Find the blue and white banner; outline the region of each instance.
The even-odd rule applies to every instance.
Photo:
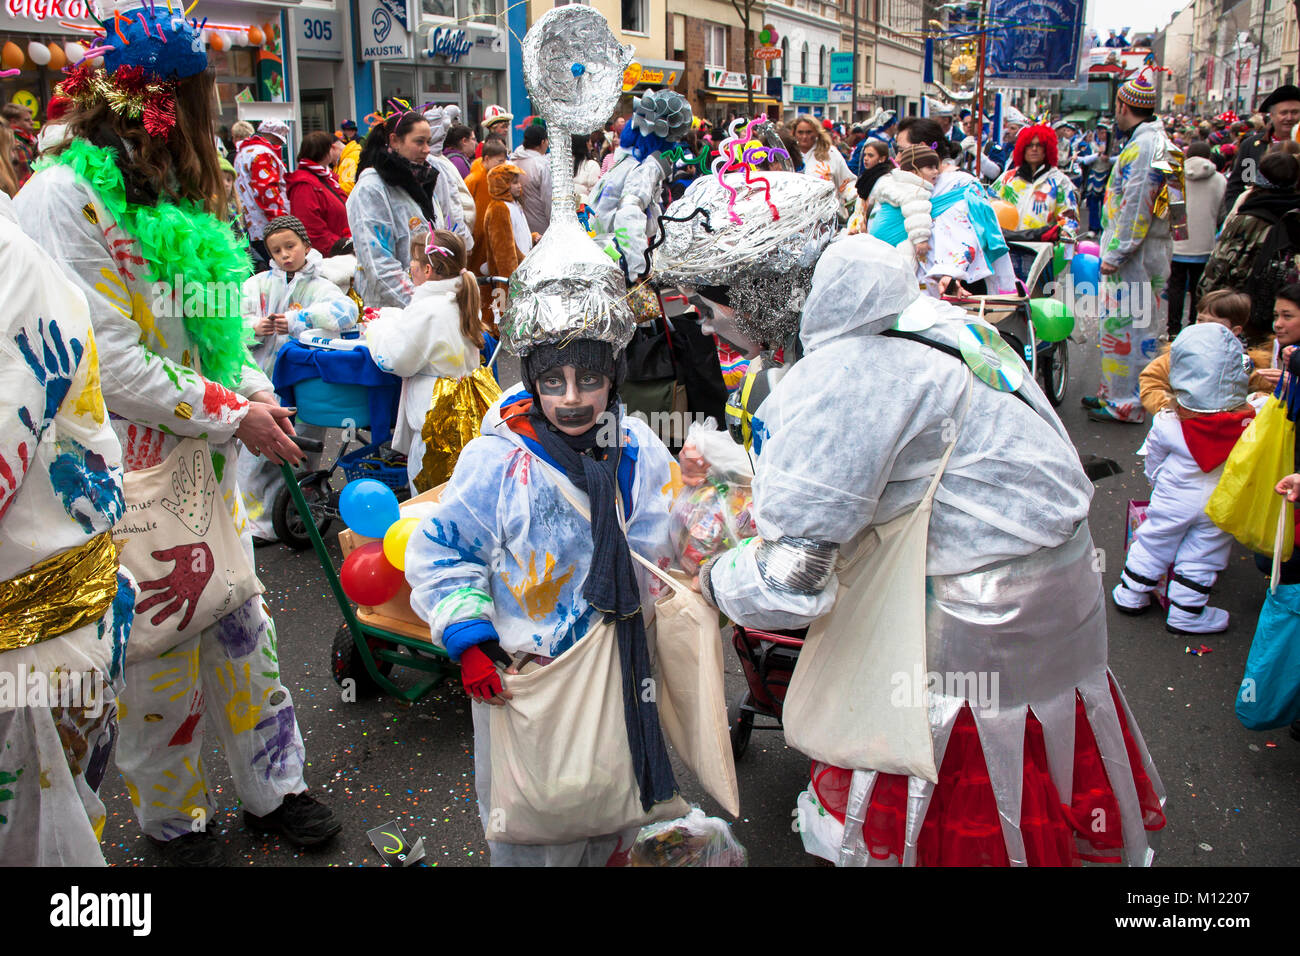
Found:
[[[1082,63],[1086,0],[990,0],[987,18],[987,79],[1000,87],[1050,87],[1078,85]]]

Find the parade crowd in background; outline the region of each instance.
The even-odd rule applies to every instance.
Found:
[[[41,120],[9,103],[0,124],[0,244],[6,293],[0,433],[0,674],[75,672],[100,688],[94,706],[0,707],[0,864],[98,864],[105,811],[96,793],[112,764],[124,777],[141,829],[175,866],[221,863],[202,751],[204,715],[223,748],[248,824],[309,847],[336,838],[341,824],[308,790],[306,753],[255,568],[283,532],[272,511],[303,438],[326,433],[292,418],[316,381],[344,374],[397,406],[381,441],[405,462],[403,495],[427,497],[401,556],[412,609],[453,662],[473,703],[476,789],[494,865],[625,863],[644,824],[686,818],[655,700],[630,690],[652,675],[648,643],[668,597],[743,627],[808,637],[785,705],[788,740],[814,758],[808,789],[797,797],[808,852],[837,863],[1076,865],[1082,861],[1149,863],[1148,832],[1164,826],[1164,787],[1106,656],[1106,604],[1130,615],[1161,608],[1167,630],[1194,640],[1230,626],[1210,597],[1243,526],[1266,525],[1255,548],[1269,569],[1281,500],[1300,494],[1294,461],[1260,489],[1244,480],[1243,434],[1277,458],[1300,400],[1288,392],[1300,330],[1300,88],[1280,86],[1250,116],[1159,116],[1149,67],[1119,86],[1111,117],[1091,126],[1005,108],[1000,131],[966,104],[930,99],[925,116],[704,122],[676,92],[646,92],[628,115],[610,115],[618,93],[583,91],[580,49],[530,118],[491,105],[477,130],[453,106],[392,101],[364,121],[298,138],[278,119],[213,129],[211,72],[186,41],[189,24],[148,6],[103,41],[104,66],[75,65]],[[1095,422],[1150,429],[1142,452],[1151,487],[1113,591],[1103,594],[1087,521],[1093,485],[1045,392],[972,303],[1054,298],[1033,316],[1101,349],[1100,375],[1081,399]],[[564,785],[502,712],[536,703],[524,686],[564,660],[613,674],[611,699],[552,731],[592,739],[612,713],[629,783],[613,797],[587,779],[570,799],[584,820],[527,814]],[[948,688],[921,708],[886,708],[889,683],[835,644],[869,632],[871,659],[906,665],[918,618],[931,672],[1001,672],[1000,702]],[[1255,642],[1295,633],[1300,557],[1280,566]],[[173,278],[237,289],[238,305],[157,294]],[[670,435],[632,413],[678,413],[716,424]],[[493,359],[502,344],[521,358],[521,382],[502,380]],[[1242,717],[1272,727],[1294,720],[1295,687],[1274,715]],[[551,10],[534,28],[597,14],[579,5]],[[859,564],[847,559],[872,528],[883,544]],[[886,752],[857,719],[891,728]],[[980,624],[959,613],[971,601],[986,605]],[[852,717],[825,702],[862,698]],[[542,788],[509,797],[514,776]]]

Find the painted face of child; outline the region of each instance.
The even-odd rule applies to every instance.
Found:
[[[422,263],[413,256],[410,264],[409,271],[410,278],[415,286],[420,286],[434,278],[433,268],[431,263]]]
[[[1275,302],[1273,330],[1279,345],[1284,346],[1300,344],[1300,307],[1288,300],[1278,298]]]
[[[278,266],[287,273],[296,273],[304,267],[309,246],[295,233],[285,228],[265,237],[266,249]]]
[[[563,433],[576,436],[588,431],[607,409],[610,383],[608,376],[595,371],[568,366],[557,366],[546,371],[538,377],[536,385],[542,411],[547,420]]]

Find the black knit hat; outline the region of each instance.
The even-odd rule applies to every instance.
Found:
[[[536,381],[545,372],[555,367],[568,365],[605,374],[610,378],[615,390],[621,385],[626,373],[626,361],[622,350],[615,354],[612,345],[607,342],[588,339],[576,339],[564,344],[549,343],[538,346],[522,357],[522,372],[531,391],[536,395]]]
[[[265,239],[275,232],[286,230],[292,231],[300,237],[305,245],[311,245],[305,226],[297,217],[290,215],[283,215],[272,218],[265,229],[263,238]]]

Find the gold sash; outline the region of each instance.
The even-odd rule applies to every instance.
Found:
[[[117,593],[118,556],[109,533],[101,533],[76,548],[57,554],[34,565],[23,574],[0,583],[0,652],[32,645],[61,635],[98,620],[107,612]]]

